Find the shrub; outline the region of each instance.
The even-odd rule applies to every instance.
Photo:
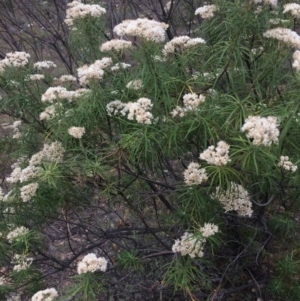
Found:
[[[46,33],[59,38],[65,48],[56,49],[61,60],[36,62],[33,52],[9,51],[0,62],[1,117],[9,122],[1,136],[1,151],[12,168],[3,177],[1,200],[0,242],[1,278],[0,295],[8,300],[126,300],[204,300],[244,298],[252,300],[279,296],[296,300],[295,276],[298,272],[298,254],[285,256],[274,268],[269,256],[278,246],[275,235],[291,238],[284,252],[289,253],[296,247],[299,173],[297,166],[299,159],[299,63],[298,6],[285,6],[274,1],[218,1],[206,6],[173,0],[166,4],[154,0],[151,5],[130,1],[131,8],[138,7],[144,15],[125,18],[110,29],[113,19],[109,5],[72,1],[65,7],[66,21],[59,23],[56,36],[51,26]],[[287,283],[283,277],[293,265],[293,292],[289,294]],[[48,11],[57,8],[57,20],[63,20],[61,7],[54,0]],[[115,5],[115,14],[121,13],[123,7]],[[270,284],[266,290],[261,289],[266,283]],[[31,38],[41,38],[29,32]],[[271,283],[269,274],[275,272]],[[65,67],[59,68],[63,60]]]

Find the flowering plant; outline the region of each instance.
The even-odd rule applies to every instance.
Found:
[[[298,165],[300,161],[299,77],[300,63],[299,4],[293,3],[280,3],[275,0],[233,1],[220,0],[196,8],[193,1],[151,1],[155,7],[136,0],[129,0],[128,10],[115,3],[101,3],[97,1],[75,1],[32,4],[35,8],[28,19],[35,22],[24,29],[24,51],[7,50],[0,61],[0,115],[1,121],[0,144],[2,173],[0,195],[2,218],[0,222],[1,300],[97,300],[103,299],[187,300],[227,298],[233,291],[242,299],[246,288],[253,299],[296,299],[300,295],[296,288],[287,293],[283,289],[289,283],[296,287],[298,260],[293,261],[296,247],[293,236],[298,236],[297,211],[300,207],[298,184],[300,180]],[[285,254],[291,253],[277,267],[267,266],[271,253],[280,248],[274,236],[287,240]],[[41,56],[38,49],[29,49],[38,42],[45,46]],[[296,272],[287,275],[285,266],[296,267]],[[14,28],[23,28],[16,18]],[[48,12],[42,17],[37,17],[36,12]]]

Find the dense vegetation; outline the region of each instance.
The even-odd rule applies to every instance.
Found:
[[[0,142],[2,179],[0,212],[0,299],[9,301],[94,300],[269,300],[300,300],[299,203],[300,121],[299,113],[300,69],[300,38],[299,33],[300,5],[277,0],[217,0],[207,4],[200,0],[144,1],[77,1],[69,2],[54,0],[43,1],[5,0],[0,3],[0,111],[2,124]]]

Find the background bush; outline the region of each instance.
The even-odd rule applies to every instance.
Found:
[[[299,220],[299,172],[296,167],[299,162],[299,76],[296,64],[299,18],[283,11],[287,2],[266,1],[213,1],[217,9],[211,19],[195,14],[196,9],[205,5],[202,1],[175,0],[167,3],[161,1],[91,2],[106,9],[106,13],[98,17],[88,16],[74,20],[74,29],[64,23],[67,7],[66,1],[10,1],[0,3],[0,49],[2,70],[0,80],[2,129],[1,134],[2,200],[1,204],[0,239],[1,280],[0,293],[3,300],[28,300],[40,290],[55,288],[58,293],[57,300],[236,300],[298,300],[299,254],[298,226]],[[122,40],[132,41],[132,47],[119,52],[99,50],[102,44],[118,37],[113,29],[124,20],[146,18],[168,24],[163,43],[139,36],[125,35]],[[252,115],[258,118],[254,124],[257,128],[271,116],[277,120],[263,134],[269,144],[258,143],[242,128]],[[78,274],[77,265],[90,252],[106,259],[108,263],[106,270]],[[192,258],[174,251],[174,245],[186,232],[192,235],[187,241],[201,246],[202,256]],[[210,147],[216,147],[221,140],[230,148],[219,156],[228,162],[217,165],[198,156]],[[204,39],[190,47],[177,46],[174,52],[164,55],[165,44],[180,36]],[[43,101],[49,88],[63,86],[68,91],[89,90],[72,99],[55,93],[51,102]],[[104,73],[84,82],[79,68],[92,65],[100,59]],[[189,185],[186,174],[192,161],[202,166],[205,179]],[[31,55],[22,67],[6,64],[7,52],[24,51]],[[278,27],[294,30],[293,40],[268,38],[265,32]],[[118,99],[122,108],[136,108],[133,118],[120,109],[117,114],[108,112],[109,104]],[[29,201],[24,202],[22,187],[36,182],[38,187]],[[183,100],[190,94],[203,97],[204,101],[191,108]],[[52,60],[56,66],[38,71],[33,63]],[[218,232],[206,238],[203,229],[207,223],[218,226]],[[52,105],[56,111],[52,119],[44,120],[40,114]],[[29,165],[38,166],[37,173],[22,180]],[[27,231],[11,240],[8,233],[25,226]],[[139,99],[151,99],[151,106],[146,109],[136,104]],[[75,76],[75,81],[62,82],[57,79],[66,74]],[[290,167],[280,165],[281,156],[289,156]],[[32,156],[38,153],[43,157],[39,163],[31,164]],[[140,89],[133,89],[128,82],[141,80]],[[131,64],[114,71],[109,68],[119,63]],[[236,210],[224,210],[231,197]],[[34,81],[29,78],[34,74],[43,74],[44,78]],[[146,112],[150,113],[143,123],[138,117]],[[112,60],[106,66],[103,62],[108,57]],[[176,116],[175,109],[184,116]],[[73,126],[76,134],[69,134]]]

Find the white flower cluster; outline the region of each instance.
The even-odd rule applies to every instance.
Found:
[[[34,166],[29,166],[23,169],[22,169],[18,166],[16,167],[15,167],[10,176],[11,177],[7,177],[6,180],[9,183],[16,183],[20,181],[20,183],[25,182],[33,178],[36,178],[39,174],[42,168]]]
[[[12,126],[13,128],[13,134],[12,138],[15,139],[20,139],[22,136],[22,134],[19,128],[21,126],[22,122],[21,120],[17,120],[19,121],[15,121]]]
[[[33,74],[29,76],[27,80],[30,81],[37,81],[42,80],[46,77],[42,74]]]
[[[293,54],[293,58],[294,60],[292,65],[294,69],[295,68],[298,71],[300,71],[300,51],[298,50],[296,50]]]
[[[77,270],[78,274],[80,274],[89,272],[93,273],[98,270],[105,272],[107,269],[107,264],[108,264],[107,260],[103,257],[96,258],[98,257],[93,253],[89,253],[79,262],[77,266]]]
[[[82,137],[85,132],[85,128],[83,127],[70,127],[68,130],[69,135],[73,136],[74,138],[78,139],[82,138]]]
[[[129,89],[138,90],[142,88],[143,88],[143,82],[141,80],[137,79],[138,80],[133,80],[127,83],[126,87]]]
[[[177,107],[173,109],[170,113],[170,115],[174,118],[178,116],[181,117],[185,116],[186,111],[185,108],[184,108],[180,106],[175,106]]]
[[[16,166],[9,177],[6,177],[6,181],[9,183],[15,183],[19,182],[21,176],[22,170],[19,166]]]
[[[231,161],[229,157],[229,151],[230,145],[229,145],[224,141],[220,141],[217,143],[217,147],[213,146],[209,146],[208,149],[207,149],[200,154],[199,158],[206,161],[210,164],[218,166],[225,165],[229,162]]]
[[[276,8],[278,3],[278,0],[252,0],[251,2],[255,4],[262,4],[269,5],[274,8]]]
[[[129,114],[127,116],[128,120],[132,120],[136,119],[137,122],[141,124],[151,124],[151,120],[153,116],[149,111],[152,107],[153,106],[151,100],[147,98],[141,98],[136,101],[138,102],[131,102],[127,103],[125,108],[123,110]]]
[[[249,116],[245,121],[244,125],[242,127],[240,131],[247,132],[246,136],[251,139],[253,139],[253,144],[258,145],[262,144],[266,146],[271,146],[272,142],[276,144],[278,143],[278,138],[280,133],[278,129],[278,121],[277,117],[270,116],[266,117],[254,116]]]
[[[200,228],[200,233],[201,231],[202,236],[206,238],[211,236],[218,232],[219,230],[217,225],[210,223],[205,223],[203,227]]]
[[[155,62],[165,62],[167,60],[166,57],[161,56],[157,55],[156,55],[152,56],[152,57]]]
[[[218,232],[218,226],[209,223],[205,223],[203,227],[200,228],[200,237],[196,237],[193,233],[185,232],[181,238],[177,240],[175,240],[175,242],[172,247],[172,251],[175,253],[181,253],[182,256],[188,255],[192,258],[198,257],[202,257],[204,256],[203,249],[207,237],[211,236]]]
[[[23,226],[19,227],[18,227],[11,231],[7,234],[7,238],[10,243],[14,242],[12,241],[17,241],[20,236],[26,235],[29,231],[29,229]]]
[[[197,95],[196,93],[188,93],[190,94],[185,94],[183,97],[183,101],[184,107],[177,106],[177,107],[170,112],[170,114],[173,118],[178,117],[176,116],[183,117],[184,116],[186,112],[195,110],[196,109],[200,106],[199,105],[205,101],[205,96],[201,94]]]
[[[121,114],[123,116],[125,116],[126,112],[122,110],[126,107],[126,103],[124,103],[119,100],[114,100],[107,104],[106,109],[109,116],[111,116]]]
[[[264,50],[264,48],[263,47],[259,47],[257,48],[253,48],[251,49],[251,53],[254,55],[260,55]]]
[[[264,0],[264,4],[266,5],[270,5],[271,7],[276,8],[278,4],[278,0]]]
[[[118,39],[113,39],[104,43],[100,46],[100,51],[105,52],[114,51],[119,52],[125,49],[131,48],[132,47],[132,43],[129,41],[122,40]]]
[[[55,68],[57,67],[55,63],[51,61],[39,61],[41,62],[37,62],[34,64],[34,68],[36,68],[38,70],[46,69]]]
[[[62,161],[65,150],[62,145],[61,142],[55,141],[50,144],[44,144],[43,150],[42,150],[44,158],[49,161],[52,162],[57,163],[61,163]]]
[[[215,12],[218,10],[218,9],[219,8],[214,5],[205,5],[205,6],[197,8],[195,12],[195,15],[199,15],[204,19],[209,19],[213,17]]]
[[[184,172],[184,180],[187,186],[197,185],[200,184],[204,182],[208,179],[208,176],[204,168],[201,168],[200,170],[200,165],[197,163],[194,162],[190,163],[188,167]]]
[[[23,202],[27,202],[31,200],[36,194],[36,192],[38,188],[38,183],[31,183],[29,184],[24,186],[20,188],[21,196]]]
[[[95,5],[84,4],[79,1],[73,1],[67,5],[66,16],[65,23],[70,27],[74,25],[74,20],[86,18],[88,16],[90,16],[94,18],[100,17],[102,15],[106,13],[106,10],[99,5],[93,4]]]
[[[75,99],[79,98],[89,91],[88,89],[79,89],[75,91],[68,91],[66,88],[59,86],[55,87],[52,87],[48,88],[44,94],[42,94],[42,99],[41,97],[42,102],[48,102],[53,103],[54,100],[58,100],[65,99],[71,102]]]
[[[288,44],[295,48],[300,48],[300,37],[296,32],[291,30],[287,28],[277,27],[278,28],[271,29],[266,31],[263,35],[264,37],[269,38],[277,39],[278,40]]]
[[[263,6],[259,5],[258,5],[254,12],[255,15],[259,15],[262,11],[263,10]],[[254,3],[258,1],[253,1]],[[262,2],[261,0],[260,3]]]
[[[20,179],[19,178],[20,183],[22,183],[30,180],[34,178],[38,177],[42,169],[40,168],[42,167],[31,166],[29,166],[21,170]]]
[[[190,94],[185,94],[183,97],[183,103],[186,110],[192,110],[196,109],[199,105],[205,101],[205,96],[201,94],[197,95],[196,93],[188,93]]]
[[[211,196],[214,199],[218,199],[224,208],[226,212],[234,210],[235,211],[240,215],[245,216],[251,216],[253,212],[249,194],[242,186],[236,183],[232,182],[230,184],[229,190],[228,188],[225,192],[220,186],[216,188],[216,193]]]
[[[281,156],[280,159],[280,163],[279,161],[278,166],[283,168],[284,169],[289,171],[294,172],[297,170],[297,165],[294,165],[290,160],[289,162],[289,157],[287,156]]]
[[[26,256],[19,254],[15,254],[12,263],[15,264],[13,270],[19,272],[19,271],[27,269],[32,263],[33,262],[33,258],[27,258]]]
[[[105,69],[112,65],[112,59],[107,57],[105,57],[100,60],[96,60],[93,64],[89,65],[82,65],[84,66],[78,68],[77,70],[80,84],[85,85],[89,83],[91,79],[101,79],[104,75],[104,70],[102,69]]]
[[[110,70],[113,71],[117,71],[121,69],[126,69],[130,67],[131,67],[131,65],[126,63],[121,62],[116,64],[112,66],[111,66]]]
[[[1,187],[0,188],[0,201],[3,201],[4,197],[4,194]],[[1,238],[1,234],[0,236]]]
[[[71,75],[63,75],[58,78],[54,78],[54,80],[61,83],[66,82],[73,82],[77,80],[75,76]]]
[[[38,177],[43,168],[35,166],[41,164],[42,161],[45,160],[56,163],[60,163],[63,159],[63,155],[65,151],[60,142],[57,141],[50,144],[51,145],[45,144],[42,150],[32,156],[29,161],[29,166],[23,169],[20,168],[18,164],[13,167],[14,169],[9,177],[5,178],[8,183],[16,183],[21,182],[19,183],[25,182]],[[37,186],[35,190],[36,183],[35,185],[32,184],[31,186],[27,185],[28,187],[25,186],[21,188],[21,192],[21,196],[24,202],[28,201],[30,199],[30,195],[33,196],[37,188]],[[23,188],[23,195],[22,193]]]
[[[67,99],[70,101],[72,101],[72,97],[73,95],[69,92],[73,92],[72,91],[68,91],[66,88],[59,86],[55,87],[51,87],[47,89],[45,93],[42,94],[42,99],[41,97],[42,102],[48,102],[52,103],[54,100],[61,99]]]
[[[28,64],[28,60],[30,57],[31,56],[27,53],[25,52],[21,52],[15,51],[17,52],[7,53],[5,58],[4,59],[0,61],[0,75],[5,69],[5,67],[23,67],[27,65]]]
[[[288,20],[276,18],[275,19],[273,18],[268,20],[269,24],[276,25],[280,25],[278,24],[283,25],[285,23],[289,23],[290,21]]]
[[[58,292],[53,288],[49,288],[41,291],[38,291],[37,293],[33,295],[31,301],[51,301],[55,298],[58,297]]]
[[[135,119],[138,123],[143,124],[151,124],[152,122],[153,117],[152,113],[148,112],[150,111],[153,105],[150,99],[146,98],[141,98],[136,102],[122,103],[121,101],[117,100],[111,102],[107,104],[107,111],[109,116],[121,114],[123,116],[127,114],[127,119],[129,120],[133,120]]]
[[[181,253],[182,256],[188,255],[192,258],[199,257],[204,257],[203,248],[205,241],[205,239],[201,238],[196,238],[192,233],[186,232],[185,232],[181,238],[176,240],[172,247],[172,251],[175,253]]]
[[[57,111],[60,109],[62,109],[62,104],[60,103],[56,103],[56,104],[46,107],[44,111],[40,113],[40,120],[49,120],[53,119],[56,115]]]
[[[162,42],[166,39],[165,32],[168,28],[168,24],[162,23],[156,21],[143,18],[139,18],[135,20],[125,20],[121,23],[116,26],[113,31],[119,36],[122,37],[126,35],[140,37],[149,40],[157,42]]]
[[[199,44],[204,44],[206,43],[204,39],[200,38],[191,38],[187,36],[180,36],[174,38],[170,41],[165,44],[163,49],[162,51],[164,55],[166,55],[170,53],[174,53],[177,51],[182,51],[189,48]]]
[[[283,13],[287,13],[287,12],[291,14],[292,16],[296,18],[300,18],[300,5],[296,3],[289,3],[284,5],[284,9]]]
[[[29,166],[33,166],[38,165],[44,160],[49,161],[55,163],[61,163],[63,159],[63,157],[65,150],[62,145],[61,142],[56,141],[49,144],[44,144],[44,146],[42,150],[32,156],[29,161]]]

